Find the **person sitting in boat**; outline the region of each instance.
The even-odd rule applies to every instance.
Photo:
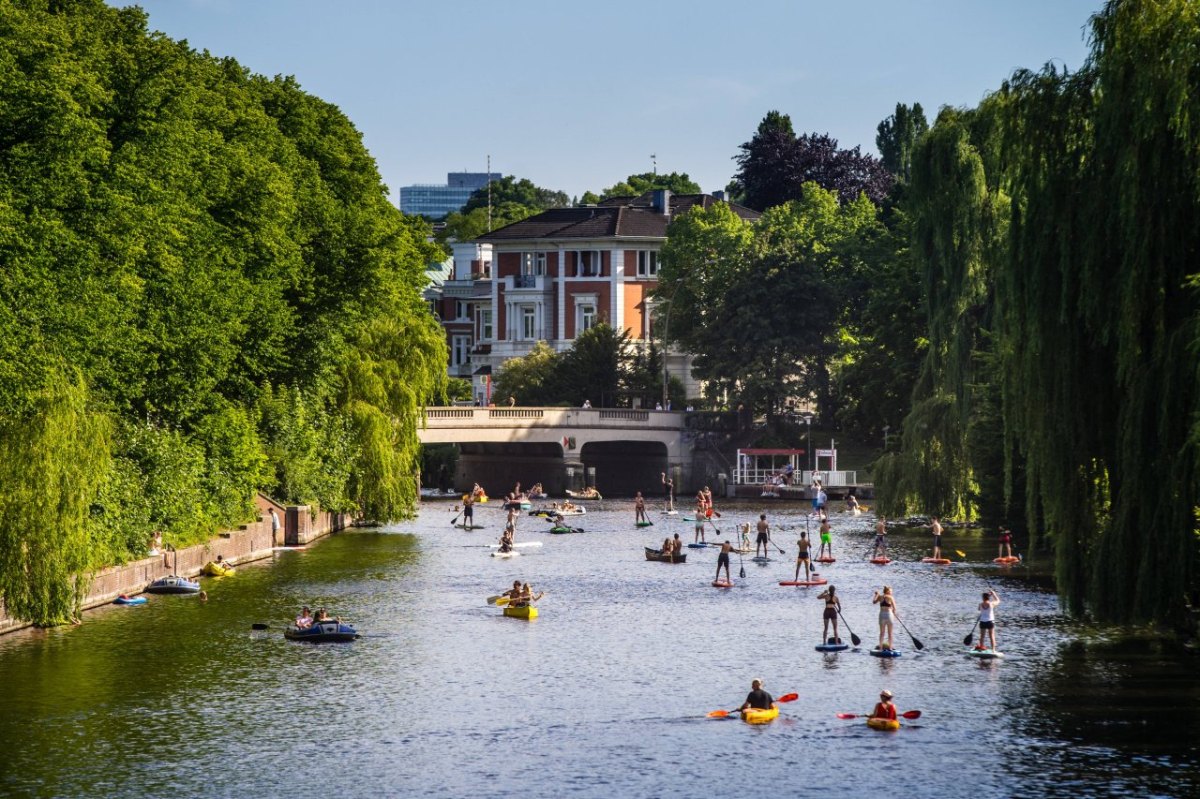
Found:
[[[318,623],[321,622],[331,621],[332,620],[324,607],[320,607],[317,612],[314,621]]]
[[[502,593],[501,596],[508,599],[508,604],[515,606],[521,600],[522,585],[520,580],[514,580],[512,588]]]
[[[846,499],[846,509],[852,512],[857,512],[861,510],[861,507],[855,495],[853,494],[849,494]]]
[[[675,555],[681,554],[683,546],[682,540],[679,533],[675,533],[672,542],[672,550]]]
[[[569,500],[564,500],[561,506],[561,511],[567,512],[574,511],[577,507]],[[554,507],[552,504],[552,508]]]
[[[483,501],[486,497],[486,493],[479,483],[475,483],[471,493],[471,498],[476,501]]]
[[[538,481],[530,490],[528,495],[530,498],[545,499],[546,495],[542,484]]]
[[[499,552],[511,552],[513,549],[513,529],[511,525],[505,527],[499,542]]]
[[[223,555],[218,554],[215,562],[218,567],[222,569],[233,569],[233,563],[224,559]]]
[[[674,545],[673,540],[668,536],[664,541],[660,550],[662,555],[669,556],[673,554],[674,550]]]
[[[823,641],[833,644],[840,644],[841,640],[838,633],[838,612],[840,608],[840,600],[836,595],[835,586],[830,585],[825,591],[818,595],[818,599],[824,600],[825,604],[823,615]],[[830,622],[833,627],[833,638],[828,637]]]
[[[755,709],[769,710],[774,704],[774,700],[772,696],[762,688],[762,680],[757,678],[752,681],[752,687],[747,697],[740,710]]]
[[[891,720],[897,720],[897,712],[895,706],[892,702],[893,695],[891,691],[884,689],[880,695],[880,701],[875,707],[869,717]]]
[[[314,620],[309,607],[305,606],[302,609],[301,614],[295,619],[295,625],[298,630],[309,629],[312,625]]]
[[[521,593],[520,606],[530,605],[541,599],[545,592],[539,592],[535,597],[531,585],[527,582],[522,586]]]

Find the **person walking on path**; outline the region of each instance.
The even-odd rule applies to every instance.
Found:
[[[802,565],[805,573],[805,581],[810,581],[810,550],[811,544],[807,536],[807,532],[801,531],[799,540],[797,541],[798,551],[794,581],[799,581],[799,575]]]
[[[645,502],[641,492],[637,490],[635,497],[635,523],[645,522],[649,521],[646,515]]]
[[[982,600],[978,608],[979,612],[979,643],[974,649],[996,651],[995,622],[994,608],[1001,602],[994,589],[982,593]],[[990,642],[990,646],[985,645],[985,636]]]
[[[933,552],[932,557],[935,559],[942,559],[941,548],[943,529],[938,516],[933,516],[931,520],[932,533],[933,537]]]
[[[819,531],[820,545],[820,549],[818,557],[824,557],[833,558],[831,538],[831,527],[827,517],[821,521]]]
[[[818,595],[818,599],[824,600],[825,604],[823,615],[823,631],[822,640],[827,643],[840,645],[841,641],[838,631],[838,613],[840,609],[840,600],[836,595],[835,586],[830,585],[825,591]],[[828,637],[830,622],[833,626],[833,638]]]
[[[876,590],[871,603],[879,605],[879,642],[877,649],[893,650],[893,625],[897,610],[895,599],[890,586],[884,585],[881,593]],[[884,642],[886,634],[886,647]]]
[[[769,556],[768,544],[770,537],[770,527],[765,514],[760,514],[760,518],[757,524],[757,534],[755,552],[757,558],[761,546],[763,558]]]

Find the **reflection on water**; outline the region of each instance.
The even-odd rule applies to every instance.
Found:
[[[950,530],[947,544],[975,563],[936,567],[916,563],[931,544],[926,530],[892,535],[893,565],[865,564],[873,518],[833,516],[836,563],[824,569],[863,648],[835,655],[814,652],[821,628],[820,589],[779,587],[793,572],[794,537],[806,525],[798,507],[769,514],[788,553],[761,567],[745,559],[746,577],[733,590],[713,590],[716,552],[690,549],[686,565],[646,563],[641,548],[677,531],[690,542],[691,526],[677,517],[655,516],[654,528],[635,530],[631,503],[607,502],[580,519],[585,535],[551,536],[540,519],[523,517],[517,540],[544,543],[511,560],[490,559],[487,547],[502,526],[498,510],[480,508],[484,532],[452,529],[448,504],[427,504],[416,521],[380,531],[352,531],[204,584],[210,598],[152,597],[149,605],[91,612],[81,628],[19,633],[0,639],[0,680],[8,700],[0,721],[0,794],[43,796],[507,796],[691,796],[719,790],[846,796],[905,791],[927,796],[1187,796],[1197,794],[1200,693],[1194,660],[1064,621],[1052,596],[1024,581],[1022,571],[992,568],[994,543],[972,533]],[[284,641],[281,630],[302,604],[325,607],[355,623],[365,636],[354,644],[317,646]],[[980,662],[964,657],[961,644],[986,581],[1001,593],[999,636],[1004,662]],[[895,634],[904,656],[890,661],[865,655],[878,636],[870,593],[885,582],[894,587],[903,620],[926,647],[919,653],[901,628]],[[708,711],[738,706],[756,676],[776,695],[798,691],[777,722],[761,727],[703,718]],[[923,717],[894,734],[876,733],[836,712],[867,713],[881,688],[890,687],[901,710],[921,709]],[[506,588],[516,578],[548,591],[534,622],[504,618],[483,599]],[[757,506],[730,504],[719,524],[725,533],[757,516]]]

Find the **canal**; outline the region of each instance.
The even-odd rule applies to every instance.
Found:
[[[869,565],[873,518],[833,514],[836,563],[822,569],[842,598],[845,617],[864,646],[841,654],[819,654],[822,604],[815,589],[778,586],[792,577],[796,533],[807,524],[800,505],[766,508],[788,553],[763,564],[734,558],[735,589],[712,588],[716,551],[689,549],[685,565],[646,562],[641,548],[677,531],[690,542],[692,525],[654,510],[654,527],[635,530],[631,502],[607,502],[574,520],[586,533],[549,536],[541,519],[522,516],[517,542],[541,542],[513,560],[492,559],[488,547],[502,528],[502,512],[485,504],[476,517],[487,529],[468,533],[452,527],[450,504],[425,503],[416,520],[382,529],[352,530],[204,583],[209,598],[151,597],[148,605],[91,611],[80,628],[25,631],[1,638],[0,795],[42,797],[356,796],[693,797],[705,794],[815,796],[907,795],[949,797],[1066,796],[1200,796],[1200,680],[1197,660],[1135,633],[1071,623],[1028,566],[994,567],[995,543],[978,531],[948,530],[946,548],[967,553],[947,567],[920,564],[931,543],[926,529],[892,534],[892,565]],[[285,641],[281,631],[304,603],[354,621],[363,636],[353,644],[313,646]],[[962,639],[972,629],[980,594],[990,584],[1000,593],[998,636],[1005,660],[984,662],[966,657]],[[706,712],[739,706],[755,676],[776,696],[798,692],[775,722],[759,727],[705,718]],[[890,584],[911,635],[896,629],[901,657],[887,661],[867,655],[878,634],[871,594]],[[835,713],[868,713],[882,688],[893,690],[899,710],[920,709],[922,716],[895,733],[879,733]],[[534,622],[506,618],[484,601],[518,579],[547,592]],[[757,516],[756,504],[728,504],[716,525],[725,533]]]

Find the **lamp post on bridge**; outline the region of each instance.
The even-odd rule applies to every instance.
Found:
[[[807,458],[809,462],[810,470],[810,481],[814,470],[811,443],[811,423],[813,416],[811,412],[806,412],[802,417],[806,424],[806,444]]]
[[[667,410],[669,406],[669,401],[668,344],[669,323],[672,307],[672,297],[655,304],[655,311],[659,310],[662,306],[666,306],[666,312],[664,320],[663,334],[660,338],[662,345],[663,375],[662,395],[661,402],[663,410]]]

